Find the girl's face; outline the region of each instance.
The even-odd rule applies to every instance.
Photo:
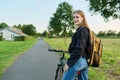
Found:
[[[74,13],[73,16],[73,21],[75,25],[79,26],[83,20],[83,18],[80,14],[76,13]]]

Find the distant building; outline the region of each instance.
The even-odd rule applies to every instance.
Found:
[[[13,41],[15,36],[29,36],[27,35],[20,30],[16,28],[12,27],[5,27],[7,28],[0,29],[0,35],[2,35],[2,38],[6,40],[10,40]]]

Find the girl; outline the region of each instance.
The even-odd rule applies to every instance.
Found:
[[[72,40],[69,46],[69,49],[68,50],[70,54],[70,58],[68,59],[66,64],[64,68],[64,72],[62,80],[75,80],[75,76],[78,70],[79,72],[80,70],[80,74],[78,76],[78,80],[88,80],[88,65],[87,61],[86,56],[87,51],[86,48],[88,45],[89,36],[89,32],[88,30],[89,28],[86,21],[85,16],[83,12],[84,11],[78,10],[76,11],[74,11],[73,14],[73,21],[76,26],[77,24],[77,28],[78,27],[76,31],[72,37]]]

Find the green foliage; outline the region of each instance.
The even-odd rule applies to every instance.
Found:
[[[18,29],[22,30],[22,25],[20,23],[17,27],[17,25],[14,25],[12,26]]]
[[[14,39],[14,41],[25,41],[25,36],[15,36]]]
[[[97,35],[97,36],[102,37],[119,37],[120,36],[120,32],[116,33],[116,31],[110,30],[106,31],[99,31]]]
[[[37,38],[38,37],[41,37],[41,33],[36,33]]]
[[[120,32],[119,31],[117,35],[120,36]]]
[[[0,36],[0,41],[4,40],[3,39],[1,35]]]
[[[14,41],[25,41],[30,40],[35,38],[31,36],[15,36],[14,39]]]
[[[106,36],[106,32],[102,31],[99,31],[97,35],[98,36]]]
[[[119,18],[120,20],[120,13],[119,15],[120,11],[120,0],[86,0],[90,2],[90,6],[89,10],[93,13],[100,13],[102,17],[103,16],[106,20],[107,19],[111,17],[114,19]]]
[[[23,25],[22,28],[22,33],[23,31],[26,35],[27,34],[31,36],[35,36],[36,34],[36,28],[31,24],[27,24],[29,25]]]
[[[45,30],[42,34],[43,37],[48,37],[48,32],[46,31]]]
[[[7,27],[9,26],[5,23],[0,23],[0,29],[2,29],[6,27]]]
[[[49,35],[48,36],[49,38],[53,38],[54,36],[53,37],[54,33],[53,31],[49,31]]]
[[[61,26],[59,18],[54,14],[54,18],[51,18],[50,22],[49,23],[50,26],[48,28],[49,32],[54,32],[56,34],[60,33],[62,29]]]
[[[68,33],[68,35],[70,38],[73,34],[73,31],[71,29]]]
[[[70,5],[66,2],[63,2],[59,4],[57,9],[53,16],[53,17],[50,18],[50,20],[48,28],[49,32],[53,32],[55,34],[52,34],[58,36],[60,32],[67,33],[67,30],[75,28],[74,27],[72,19],[72,6]]]
[[[108,30],[107,35],[108,36],[115,36],[116,34],[116,32],[111,30]]]
[[[34,36],[37,35],[36,31],[36,27],[35,29],[34,25],[30,24],[26,24],[22,25],[20,23],[17,27],[17,25],[13,25],[13,27],[17,28],[21,30],[22,30],[22,32],[30,36]]]

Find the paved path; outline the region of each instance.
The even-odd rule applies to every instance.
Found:
[[[0,80],[54,80],[55,70],[57,66],[58,61],[59,63],[59,58],[57,54],[53,52],[48,52],[48,48],[49,46],[42,40],[38,40],[40,41],[36,42],[34,46],[30,49],[24,53],[19,57],[16,60],[5,72],[3,76],[2,76]]]

